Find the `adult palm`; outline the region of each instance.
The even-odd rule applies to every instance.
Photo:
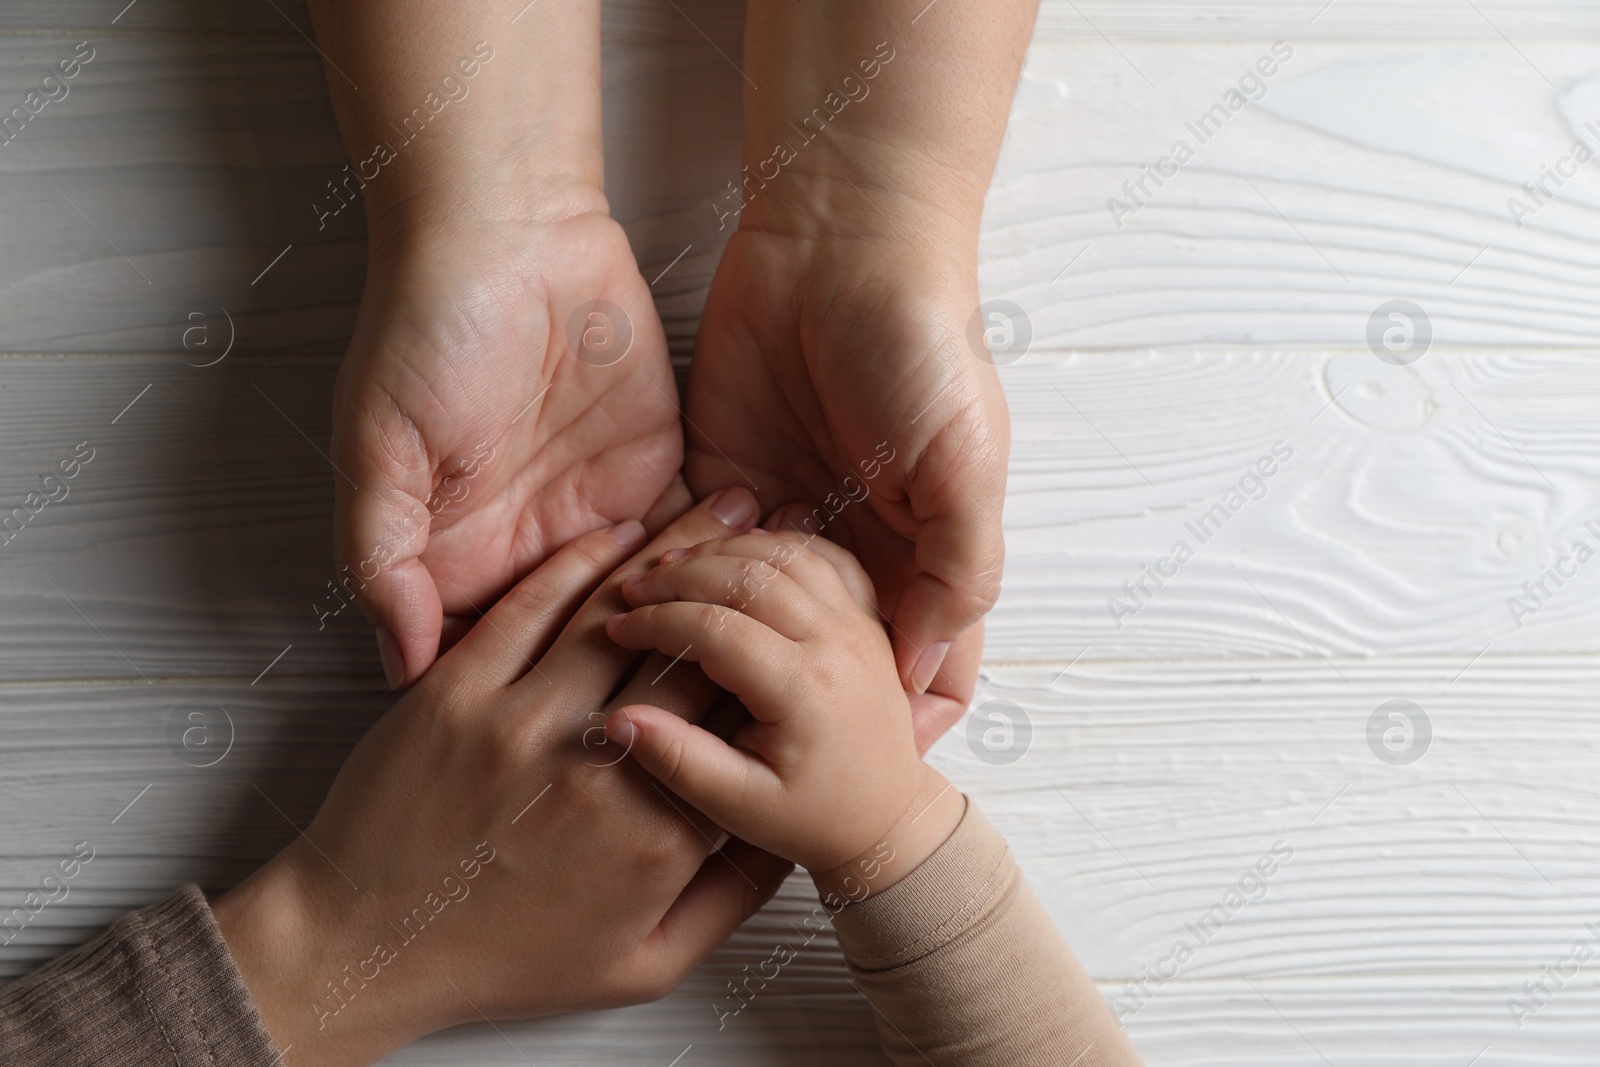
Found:
[[[997,596],[1003,553],[1000,522],[1010,435],[1004,399],[992,366],[975,354],[965,335],[976,302],[976,278],[942,273],[939,264],[961,262],[961,257],[925,255],[896,242],[867,238],[798,236],[743,226],[724,251],[703,315],[689,384],[686,477],[697,496],[728,484],[752,487],[765,510],[798,500],[807,506],[787,510],[787,521],[842,543],[857,554],[875,583],[880,610],[889,621],[898,664],[925,742],[961,715],[975,683],[982,628],[974,625]]]
[[[466,207],[446,224],[406,228],[402,239],[373,241],[368,278],[356,329],[335,388],[336,552],[377,633],[386,672],[393,685],[414,682],[439,654],[442,631],[455,632],[556,549],[581,533],[628,518],[643,518],[673,483],[683,455],[680,423],[662,329],[624,234],[602,207],[555,219],[489,219]],[[673,503],[680,510],[688,501],[678,482]]]

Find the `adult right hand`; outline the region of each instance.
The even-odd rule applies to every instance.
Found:
[[[323,205],[364,200],[369,242],[367,279],[356,329],[339,375],[334,404],[335,546],[344,581],[378,631],[378,647],[391,686],[412,684],[484,607],[573,537],[628,519],[648,519],[681,467],[682,434],[665,339],[645,281],[605,198],[600,113],[600,0],[531,4],[524,0],[307,0],[353,175]]]
[[[250,879],[214,903],[218,922],[285,1065],[367,1064],[421,1035],[453,1024],[630,1004],[664,995],[777,890],[791,865],[738,841],[709,856],[719,830],[647,777],[601,729],[606,712],[644,699],[698,722],[720,695],[694,666],[654,655],[623,685],[635,656],[606,637],[605,619],[628,607],[618,588],[624,576],[645,571],[668,549],[743,532],[756,520],[756,500],[734,488],[698,505],[641,552],[644,530],[635,522],[579,537],[518,585],[377,724],[352,753],[309,828]],[[589,596],[599,574],[622,564]]]
[[[360,317],[336,385],[333,451],[336,468],[336,552],[373,623],[390,686],[412,683],[434,662],[450,622],[459,631],[522,576],[571,538],[625,519],[643,519],[672,482],[682,459],[682,434],[663,330],[624,233],[605,212],[604,199],[591,192],[529,212],[507,212],[491,223],[465,195],[429,208],[429,217],[376,226]]]

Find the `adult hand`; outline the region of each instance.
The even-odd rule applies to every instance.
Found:
[[[668,658],[654,655],[623,685],[635,656],[606,637],[605,620],[628,606],[618,589],[624,576],[646,570],[668,549],[745,531],[756,518],[755,500],[734,489],[697,506],[588,595],[596,579],[645,539],[635,522],[575,539],[511,591],[370,732],[351,754],[312,824],[276,858],[213,905],[220,926],[285,1064],[367,1064],[420,1035],[454,1024],[628,1004],[664,995],[773,893],[791,867],[736,840],[708,859],[718,830],[647,777],[600,728],[610,709],[646,700],[698,722],[719,694],[692,665],[680,664],[655,684]]]
[[[367,286],[357,327],[336,388],[333,449],[336,477],[336,551],[360,588],[363,608],[379,629],[379,644],[390,685],[414,682],[434,661],[447,620],[473,617],[555,549],[581,533],[628,518],[643,518],[671,482],[681,462],[682,436],[664,334],[625,236],[599,200],[540,220],[506,214],[491,224],[463,194],[442,220],[408,221],[399,234],[374,233]]]
[[[765,507],[806,500],[817,506],[782,507],[767,524],[830,538],[854,551],[875,582],[880,613],[888,620],[902,684],[912,694],[919,735],[930,743],[964,712],[975,684],[982,628],[969,629],[992,604],[998,591],[1004,547],[1000,529],[1009,438],[1007,410],[993,370],[948,333],[948,320],[975,304],[975,284],[946,292],[927,254],[894,241],[814,240],[745,227],[730,239],[708,298],[690,376],[686,476],[696,492],[749,480]]]
[[[915,694],[944,693],[937,715],[948,715],[975,680],[977,656],[959,641],[997,597],[1003,553],[1000,523],[1010,436],[1005,404],[993,367],[969,327],[978,319],[977,232],[1037,0],[929,7],[924,0],[782,2],[750,0],[746,26],[744,168],[726,215],[738,214],[739,228],[727,245],[703,315],[689,387],[687,478],[693,491],[749,483],[767,507],[797,500],[822,508],[805,528],[839,540],[858,553],[877,586],[903,686]]]
[[[645,519],[681,464],[681,429],[662,329],[626,239],[607,211],[600,125],[600,0],[534,5],[520,0],[308,0],[351,170],[316,206],[319,221],[360,198],[367,213],[370,264],[358,322],[338,380],[334,410],[335,546],[346,583],[374,625],[390,685],[413,683],[469,620],[558,547],[579,534],[629,518]]]

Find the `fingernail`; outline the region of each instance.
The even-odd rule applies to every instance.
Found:
[[[919,694],[925,693],[946,656],[950,646],[949,641],[930,642],[917,657],[912,670],[912,682],[914,691]]]
[[[630,519],[615,525],[608,531],[610,537],[616,542],[624,547],[630,548],[642,543],[645,537],[646,530],[639,521]]]
[[[758,535],[771,536],[772,532],[758,526],[751,528],[748,533]]]
[[[403,654],[395,638],[386,628],[377,627],[375,631],[378,650],[388,686],[392,690],[400,689],[405,677]]]
[[[644,580],[645,575],[643,571],[626,576],[621,583],[621,587],[626,590],[631,590]]]
[[[709,510],[725,525],[734,529],[741,529],[753,522],[757,518],[758,506],[754,497],[744,489],[730,488],[724,490],[712,499]]]
[[[611,616],[606,619],[605,626],[608,634],[614,634],[619,627],[622,619],[627,613],[623,612]]]
[[[627,748],[631,748],[638,738],[638,729],[625,712],[618,711],[607,720],[604,730],[607,738],[620,744]]]
[[[669,563],[684,557],[688,554],[688,548],[674,548],[663,553],[660,559],[660,563]]]

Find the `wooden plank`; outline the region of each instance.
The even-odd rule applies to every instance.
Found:
[[[1104,45],[1035,44],[987,211],[982,271],[986,296],[1012,299],[1031,315],[1036,346],[1079,349],[1250,343],[1365,345],[1369,319],[1382,303],[1401,297],[1422,305],[1436,346],[1595,346],[1600,192],[1584,169],[1529,216],[1513,217],[1506,201],[1523,185],[1570,154],[1587,121],[1600,122],[1600,87],[1586,50],[1549,45],[1510,48],[1297,43],[1257,101],[1232,114],[1220,102],[1267,50],[1264,45],[1129,44],[1119,54]],[[1215,105],[1223,114],[1200,132],[1195,124]],[[1174,163],[1180,140],[1195,155],[1181,168]],[[1144,168],[1158,165],[1172,173],[1158,186]]]
[[[1428,357],[1409,367],[1392,367],[1369,354],[1223,352],[1042,357],[1001,370],[1012,409],[1014,454],[1006,515],[1008,558],[1002,601],[989,619],[988,655],[995,659],[1135,659],[1288,656],[1309,660],[1425,653],[1461,669],[1475,654],[1592,650],[1600,638],[1599,567],[1578,564],[1574,544],[1600,555],[1600,513],[1592,489],[1600,468],[1600,442],[1591,413],[1600,397],[1600,368],[1587,356],[1491,354]],[[1572,577],[1544,576],[1558,562]]]
[[[1431,40],[1466,39],[1499,42],[1600,36],[1600,14],[1586,0],[1488,0],[1466,6],[1449,0],[1412,0],[1400,5],[1376,0],[1307,0],[1289,5],[1273,0],[1214,0],[1203,5],[1176,0],[1042,0],[1037,35],[1046,40],[1248,40],[1288,36],[1372,40],[1416,39]],[[10,5],[0,20],[0,34],[67,28],[83,32],[276,34],[287,37],[311,30],[303,0],[275,0],[271,7],[248,0],[138,0],[129,7],[126,0],[29,0]],[[694,0],[671,6],[647,0],[613,0],[605,5],[606,35],[612,39],[670,40],[685,44],[701,41],[703,32],[725,47],[739,43],[743,6],[735,0]]]
[[[1516,1030],[1503,1001],[1582,936],[1592,913],[1597,837],[1586,830],[1600,730],[1590,710],[1600,664],[1593,656],[1480,664],[1467,684],[1453,686],[1425,659],[1345,666],[1346,681],[1320,665],[1079,664],[1068,670],[990,669],[974,712],[987,727],[998,700],[1022,709],[1032,728],[1019,760],[1002,765],[962,727],[940,743],[933,758],[1010,839],[1035,889],[1108,995],[1132,1002],[1124,984],[1152,968],[1280,841],[1291,851],[1256,899],[1233,910],[1172,981],[1158,984],[1126,1020],[1151,1063],[1201,1063],[1215,1049],[1248,1063],[1300,1062],[1300,1038],[1250,992],[1251,981],[1337,1062],[1374,1062],[1403,1016],[1445,1034],[1553,1055],[1593,1039],[1591,989],[1561,997]],[[11,975],[185,878],[221,889],[284,843],[308,819],[344,753],[390,698],[370,686],[269,682],[0,687],[0,802],[12,817],[0,831],[0,899],[18,899],[73,841],[91,839],[98,852],[66,902],[46,909],[0,959]],[[751,1013],[719,1032],[711,1003],[726,982],[812,906],[798,881],[664,1005],[508,1030],[513,1039],[558,1060],[598,1047],[635,1053],[671,1044],[668,1059],[692,1043],[707,1062],[791,1063],[788,1053],[862,1054],[871,1021],[845,984],[834,949],[819,937]],[[1432,735],[1422,758],[1404,767],[1381,762],[1367,744],[1367,719],[1382,702],[1410,698],[1430,716]],[[168,744],[170,717],[186,708],[227,708],[234,745],[213,767],[190,766]],[[476,1031],[419,1045],[397,1062],[440,1063],[489,1039]],[[1395,1010],[1356,1027],[1359,1006],[1384,989],[1397,998]],[[279,815],[253,791],[253,781],[285,812]],[[1406,1040],[1397,1047],[1419,1057],[1425,1044]]]
[[[1577,567],[1537,605],[1525,590],[1581,540],[1600,551],[1592,489],[1600,455],[1592,412],[1600,398],[1600,366],[1582,356],[1501,354],[1432,358],[1398,369],[1364,354],[1220,352],[1190,355],[1036,357],[1002,371],[1012,407],[1015,447],[1006,520],[1009,556],[1002,600],[989,620],[988,655],[993,662],[1288,657],[1314,664],[1395,654],[1435,656],[1452,675],[1475,657],[1591,651],[1600,635],[1599,567]],[[0,514],[23,505],[42,477],[86,440],[96,453],[59,503],[49,504],[0,550],[0,678],[137,677],[254,676],[289,644],[295,645],[276,669],[293,674],[375,676],[370,631],[352,608],[319,625],[314,609],[331,577],[331,470],[325,459],[334,357],[236,357],[202,370],[171,356],[11,358],[0,363],[8,415],[0,429]],[[1213,510],[1280,440],[1294,453],[1223,525]],[[1181,567],[1161,563],[1182,539],[1194,553]],[[1142,567],[1177,569],[1157,588]],[[1142,582],[1149,595],[1128,596],[1123,583]],[[1511,599],[1536,610],[1512,614]]]
[[[1369,319],[1389,299],[1412,299],[1427,313],[1435,346],[1596,346],[1600,327],[1590,296],[1600,279],[1600,195],[1586,170],[1516,226],[1506,200],[1566,153],[1589,119],[1600,121],[1600,85],[1587,44],[1548,43],[1506,48],[1302,43],[1254,103],[1202,146],[1187,128],[1263,54],[1264,45],[1091,44],[1042,41],[1034,46],[985,224],[982,271],[986,296],[1009,299],[1028,310],[1038,350],[1260,343],[1365,345]],[[13,350],[155,350],[170,344],[166,324],[178,304],[202,294],[247,316],[251,347],[337,350],[348,332],[360,283],[362,227],[351,211],[320,232],[312,201],[344,166],[314,58],[293,40],[128,39],[106,47],[62,101],[44,112],[0,156],[0,195],[27,208],[0,217],[0,237],[18,251],[0,277],[0,347]],[[612,202],[649,277],[689,250],[658,288],[674,351],[686,354],[721,240],[712,201],[737,170],[737,72],[703,40],[698,50],[615,43],[607,87]],[[0,82],[21,94],[68,38],[0,38]],[[1132,213],[1114,219],[1107,201],[1137,202],[1123,188],[1184,138],[1199,154]],[[296,250],[258,286],[249,283],[289,243]]]
[[[1591,657],[1480,664],[1454,686],[1435,661],[1400,659],[1340,666],[1343,678],[1322,664],[1078,664],[1067,670],[990,669],[975,703],[976,730],[959,727],[936,747],[934,761],[975,798],[1011,842],[1033,886],[1108,997],[1120,1004],[1130,1033],[1150,1064],[1323,1062],[1372,1064],[1466,1062],[1492,1042],[1491,1064],[1573,1062],[1596,1037],[1592,982],[1575,982],[1518,1027],[1505,1003],[1582,940],[1594,947],[1595,858],[1593,763],[1600,740],[1591,710],[1598,662]],[[1430,740],[1413,730],[1410,765],[1385,763],[1368,744],[1368,724],[1377,708],[1396,698],[1413,701],[1431,722]],[[1243,881],[1276,848],[1290,855],[1265,877]],[[1009,742],[1000,728],[996,707],[1014,720]]]
[[[0,266],[0,351],[162,351],[176,348],[174,321],[190,303],[226,308],[236,319],[239,351],[341,351],[350,334],[363,280],[366,229],[359,211],[347,210],[324,221],[328,182],[343,180],[345,163],[316,59],[302,43],[269,37],[127,38],[101,46],[59,101],[49,104],[0,150],[0,201],[14,207],[0,214],[0,238],[12,252]],[[652,279],[691,243],[695,245],[660,286],[663,311],[677,351],[687,354],[720,242],[711,192],[737,173],[738,75],[704,40],[682,57],[616,44],[609,59],[621,70],[608,74],[608,146],[614,177],[609,192]],[[73,41],[63,37],[0,38],[0,100],[22,100],[58,59],[73,55]],[[646,82],[666,82],[673,95],[642,91]]]
[[[200,370],[171,355],[126,359],[40,358],[3,361],[8,436],[0,463],[6,515],[28,506],[29,492],[61,494],[61,478],[47,485],[42,479],[86,444],[93,458],[65,483],[66,497],[41,508],[0,551],[0,678],[256,676],[290,644],[295,645],[274,670],[374,678],[375,660],[370,631],[352,606],[323,622],[313,606],[332,602],[325,584],[333,579],[330,520],[332,471],[327,460],[333,358],[233,358]]]

